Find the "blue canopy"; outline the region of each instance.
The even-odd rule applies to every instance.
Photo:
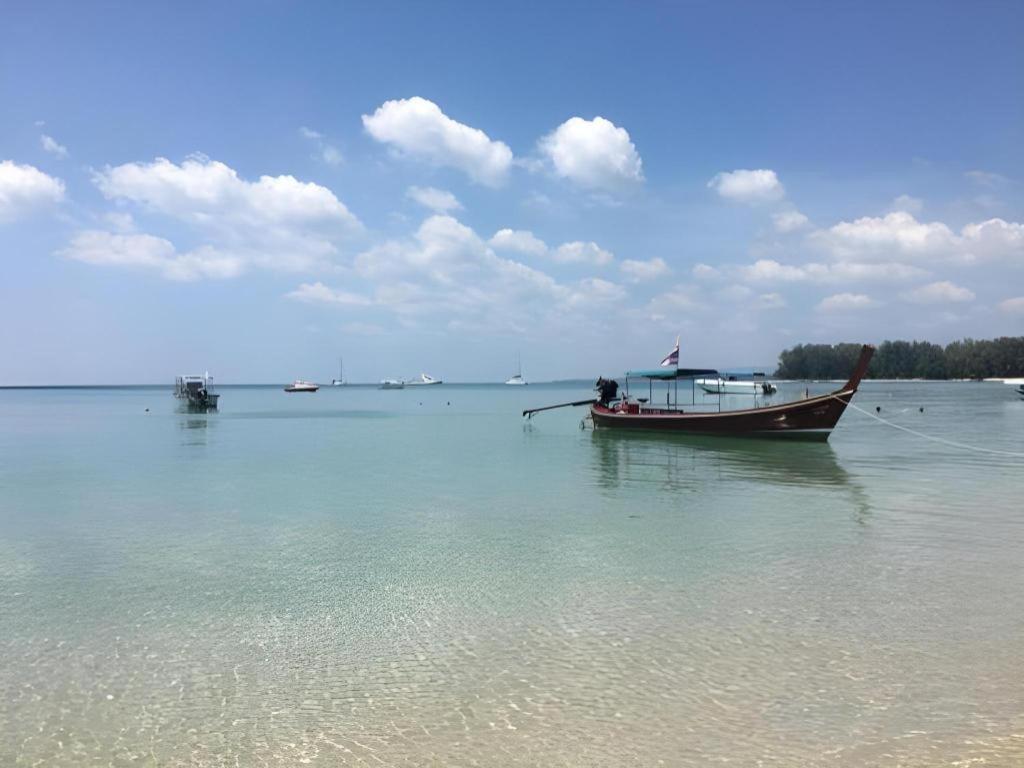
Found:
[[[629,371],[625,374],[626,378],[643,378],[661,380],[672,380],[682,378],[694,378],[700,376],[717,376],[719,372],[713,369],[669,368],[652,369]]]

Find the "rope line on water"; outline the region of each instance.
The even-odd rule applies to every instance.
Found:
[[[926,440],[932,441],[958,448],[978,452],[1006,456],[1016,458],[1024,458],[1024,453],[1005,451],[969,445],[923,433],[885,419],[850,402],[848,406],[882,423]],[[841,399],[833,395],[837,399]]]

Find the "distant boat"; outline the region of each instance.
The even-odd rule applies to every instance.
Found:
[[[425,373],[421,373],[419,377],[416,379],[409,380],[404,383],[408,386],[415,386],[438,385],[443,383],[442,380],[434,378]]]
[[[516,386],[529,384],[523,379],[521,368],[521,357],[517,356],[517,373],[504,382],[507,385],[512,385]]]
[[[201,375],[184,375],[176,377],[174,394],[177,398],[186,400],[189,407],[205,409],[216,409],[220,395],[213,391],[212,378],[208,372]]]
[[[759,381],[737,380],[733,377],[725,378],[704,378],[696,379],[695,383],[706,392],[717,394],[741,394],[752,395],[760,394],[769,395],[777,392],[777,386],[771,382]]]
[[[332,386],[336,387],[345,385],[343,373],[343,358],[339,358],[339,377],[335,379],[332,379]]]
[[[289,393],[298,392],[315,392],[319,390],[319,385],[314,383],[305,381],[297,378],[291,385],[284,386],[284,391]]]
[[[404,389],[405,385],[403,381],[395,379],[383,379],[380,384],[379,389]]]

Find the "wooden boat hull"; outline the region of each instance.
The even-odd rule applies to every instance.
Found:
[[[665,431],[689,434],[755,437],[779,437],[823,442],[827,439],[855,393],[873,355],[874,347],[865,345],[851,378],[844,387],[829,394],[774,406],[718,412],[704,412],[649,408],[643,408],[634,403],[609,407],[596,403],[591,406],[591,414],[595,427],[604,428]]]

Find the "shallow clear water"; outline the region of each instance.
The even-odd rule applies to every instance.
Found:
[[[349,387],[288,396],[276,388],[222,388],[221,410],[208,415],[181,413],[168,389],[0,390],[0,765],[608,765],[927,766],[1024,764],[1024,503],[1024,460],[964,451],[912,437],[849,410],[828,444],[672,438],[579,430],[582,408],[553,411],[524,424],[520,409],[590,396],[584,385],[503,387],[446,386],[396,391]],[[999,384],[868,384],[854,402],[905,426],[958,442],[1024,452],[1024,401]]]

